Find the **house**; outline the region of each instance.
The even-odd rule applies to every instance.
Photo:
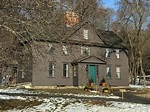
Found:
[[[77,26],[75,30],[70,30],[70,34],[69,34],[64,38],[59,40],[43,39],[38,39],[32,43],[32,85],[35,86],[55,86],[59,85],[72,86],[82,86],[83,84],[87,84],[89,79],[93,79],[94,83],[98,85],[104,77],[108,85],[129,85],[129,72],[128,63],[127,50],[126,46],[120,37],[112,31],[108,31],[98,30],[93,27],[93,26],[86,22],[86,23]]]

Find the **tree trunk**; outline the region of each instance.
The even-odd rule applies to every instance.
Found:
[[[140,62],[141,72],[143,77],[144,85],[145,88],[146,86],[146,81],[145,74],[142,64],[143,64],[142,61],[142,54],[140,50],[139,49],[139,53],[140,59],[139,58]]]

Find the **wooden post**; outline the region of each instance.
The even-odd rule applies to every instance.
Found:
[[[124,98],[124,92],[127,90],[123,89],[120,89],[120,91],[122,94],[122,101]]]

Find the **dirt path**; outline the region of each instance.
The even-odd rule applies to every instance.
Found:
[[[146,98],[138,96],[137,96],[130,92],[125,92],[124,95],[124,100],[122,101],[127,102],[137,103],[144,104],[150,104],[150,98]],[[114,95],[121,97],[122,97],[122,96],[121,92],[115,92]]]

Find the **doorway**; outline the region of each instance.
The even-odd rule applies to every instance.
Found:
[[[97,70],[97,66],[95,65],[89,65],[89,73],[90,79],[92,79],[96,85],[96,80]]]

